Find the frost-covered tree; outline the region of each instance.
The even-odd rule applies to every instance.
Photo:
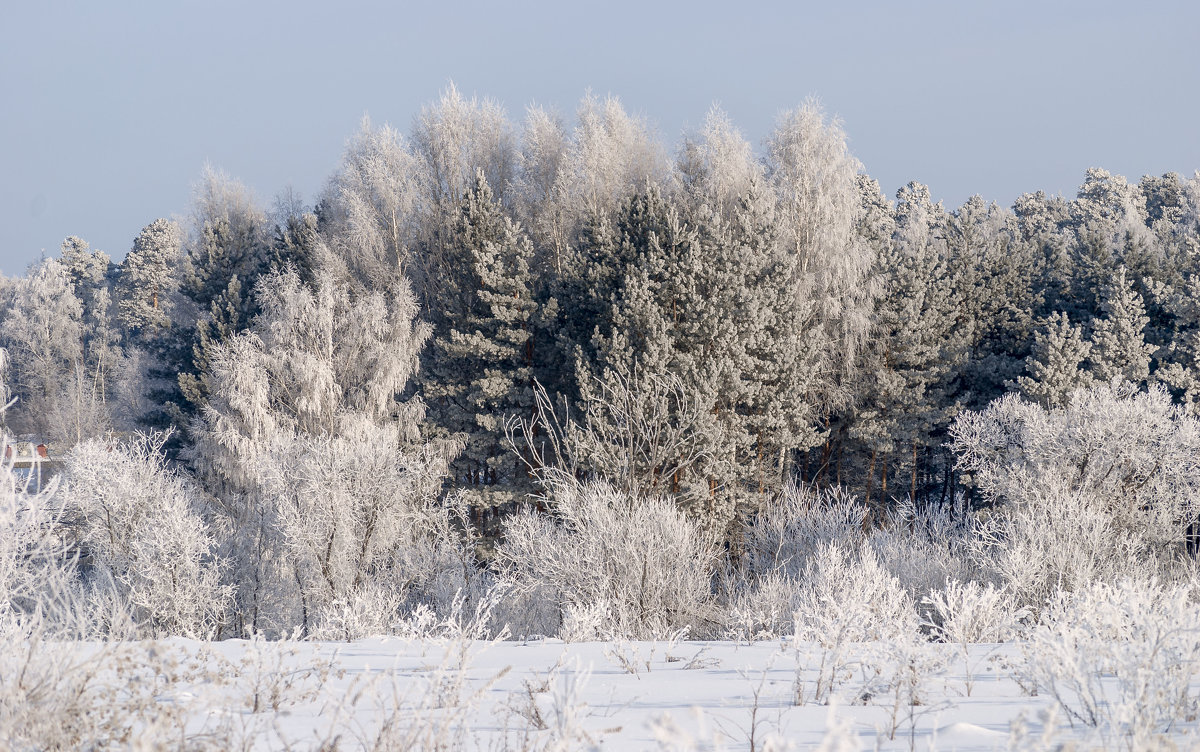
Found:
[[[145,342],[170,325],[174,293],[178,285],[177,271],[181,259],[182,231],[178,224],[166,219],[158,219],[142,229],[120,267],[117,282],[117,317],[131,341]]]
[[[959,407],[955,394],[957,370],[965,356],[967,342],[951,274],[948,251],[942,233],[944,218],[939,205],[931,204],[926,187],[912,183],[899,192],[893,236],[879,241],[878,273],[883,285],[873,313],[874,337],[863,353],[863,385],[847,430],[848,439],[862,446],[859,471],[868,503],[878,494],[886,503],[889,492],[889,476],[905,478],[903,487],[909,496],[916,496],[923,453],[940,445],[944,429]],[[889,226],[884,208],[869,200],[883,230]],[[827,471],[822,479],[835,475]]]
[[[1093,375],[1100,381],[1119,379],[1135,384],[1145,383],[1149,375],[1149,368],[1154,348],[1145,341],[1144,330],[1148,321],[1142,297],[1134,288],[1124,267],[1120,267],[1101,290],[1100,303],[1101,316],[1091,323],[1091,352],[1089,359]]]
[[[544,220],[537,228],[537,239],[547,245],[546,251],[556,275],[569,281],[577,279],[588,268],[587,251],[577,247],[584,237],[595,234],[598,227],[648,181],[663,184],[671,173],[665,153],[646,122],[627,113],[618,98],[610,96],[602,100],[590,93],[581,102],[576,113],[576,123],[557,168],[555,181],[550,190],[542,213]]]
[[[789,254],[788,278],[797,296],[812,303],[810,334],[826,352],[828,373],[824,384],[815,385],[812,396],[832,405],[847,397],[839,387],[869,331],[871,306],[876,287],[870,275],[874,259],[868,246],[858,242],[855,227],[861,207],[856,179],[861,165],[849,152],[839,120],[829,120],[815,101],[783,114],[766,142],[768,177],[777,197],[776,219],[780,242]]]
[[[270,257],[268,219],[247,188],[225,174],[206,168],[193,199],[191,232],[185,242],[176,319],[170,345],[162,354],[177,372],[178,393],[167,398],[176,405],[175,419],[186,427],[185,416],[192,414],[208,398],[204,376],[209,365],[214,347],[247,327],[256,309],[251,293],[257,280],[269,267]]]
[[[1071,323],[1068,317],[1063,312],[1056,312],[1050,316],[1042,327],[1035,333],[1031,351],[1025,362],[1026,374],[1018,378],[1016,384],[1026,398],[1048,408],[1064,407],[1069,397],[1078,389],[1090,386],[1093,381],[1092,375],[1084,366],[1090,356],[1092,345],[1084,337],[1082,328]]]
[[[1110,233],[1125,232],[1144,227],[1147,219],[1146,198],[1135,185],[1131,184],[1122,175],[1115,175],[1101,168],[1092,167],[1087,170],[1084,181],[1071,205],[1071,219],[1077,229],[1083,232],[1096,231],[1102,226]]]
[[[541,253],[540,259],[550,268],[557,269],[556,262],[560,261],[568,245],[566,212],[568,208],[556,200],[556,194],[569,147],[569,135],[561,118],[541,107],[531,106],[527,112],[520,136],[520,148],[517,157],[517,172],[512,191],[513,203],[518,218],[534,240],[535,246]]]
[[[421,196],[422,164],[400,132],[388,126],[376,128],[365,117],[358,133],[347,142],[340,167],[330,180],[322,199],[320,211],[331,250],[341,257],[354,278],[367,287],[384,286],[401,276],[419,271],[412,255]]]
[[[319,273],[315,289],[304,285],[295,271],[274,271],[260,282],[255,295],[261,311],[249,330],[216,346],[206,379],[210,398],[192,429],[194,444],[187,456],[219,501],[215,511],[229,533],[222,546],[226,556],[239,565],[232,573],[241,623],[235,629],[314,630],[338,606],[372,610],[384,603],[362,589],[346,589],[341,571],[323,578],[332,588],[319,587],[303,567],[311,563],[310,532],[298,538],[305,510],[328,515],[324,532],[341,552],[394,544],[374,533],[396,528],[395,515],[434,516],[449,525],[444,511],[434,507],[449,448],[419,441],[423,404],[399,399],[416,370],[419,351],[428,336],[428,327],[416,321],[416,304],[410,292],[363,291],[326,268]],[[328,567],[361,566],[373,576],[351,576],[349,582],[365,588],[375,576],[385,577],[380,561],[400,566],[404,560],[390,554],[359,560],[344,557],[326,559]],[[379,531],[373,527],[372,514],[394,516],[379,519]],[[398,615],[374,614],[385,621]]]
[[[1041,304],[1039,292],[1034,287],[1038,260],[1035,246],[1019,240],[1017,218],[993,204],[987,206],[979,196],[974,196],[947,217],[945,233],[949,270],[955,290],[958,326],[966,337],[967,353],[961,368],[960,384],[967,407],[981,407],[1005,392],[1005,385],[1021,374],[1034,328],[1034,319]]]
[[[221,584],[222,563],[216,556],[214,534],[202,518],[202,492],[166,466],[162,453],[163,437],[141,436],[128,441],[93,439],[74,447],[63,469],[63,500],[83,525],[80,537],[95,571],[90,575],[97,588],[115,587],[121,600],[127,603],[140,629],[149,636],[182,636],[200,639],[215,637],[224,621],[232,593],[229,587]]]
[[[68,271],[59,261],[51,259],[42,262],[32,269],[29,276],[17,280],[6,292],[6,302],[0,326],[0,340],[8,351],[11,364],[11,389],[18,402],[9,418],[10,424],[20,432],[35,433],[50,440],[72,444],[103,432],[108,423],[102,374],[90,366],[87,356],[83,306],[76,294]]]
[[[561,285],[557,302],[566,320],[575,311],[588,312],[559,328],[561,351],[574,352],[580,413],[592,432],[619,437],[624,427],[666,421],[648,435],[674,437],[671,452],[655,441],[637,446],[638,456],[592,464],[592,470],[642,495],[669,494],[701,520],[707,532],[721,537],[748,497],[779,492],[793,452],[816,443],[814,397],[823,352],[805,328],[812,307],[787,283],[790,256],[776,240],[771,203],[753,184],[728,223],[701,204],[688,216],[685,201],[668,199],[654,184],[634,196],[615,216],[613,225],[603,222],[580,243],[590,264],[584,278],[594,283],[586,288]],[[627,468],[624,476],[608,475],[616,467]],[[659,393],[660,397],[629,393],[642,390]]]
[[[1160,351],[1155,379],[1166,385],[1181,402],[1194,412],[1200,407],[1200,276],[1191,273],[1185,280],[1173,285],[1160,285],[1155,293],[1174,319],[1168,345]]]
[[[103,252],[91,250],[87,242],[77,236],[70,236],[63,241],[60,251],[60,261],[70,278],[75,295],[79,298],[84,310],[84,322],[89,332],[102,325],[102,321],[108,317],[107,305],[100,299],[106,292],[106,280],[111,262],[109,256]]]
[[[273,520],[266,533],[274,538],[275,554],[290,566],[301,607],[298,623],[304,634],[330,639],[350,639],[392,631],[405,612],[421,604],[444,613],[457,596],[478,596],[472,556],[438,500],[447,465],[435,446],[417,447],[404,434],[413,427],[402,423],[379,425],[361,418],[357,426],[338,435],[299,435],[279,442],[266,459],[262,491]]]
[[[594,290],[590,307],[596,313],[592,330],[577,325],[579,336],[590,338],[572,343],[576,353],[576,387],[584,408],[592,408],[587,417],[602,434],[613,434],[621,424],[642,422],[623,417],[621,409],[609,410],[608,405],[641,405],[672,424],[706,412],[713,393],[691,373],[684,373],[680,357],[694,344],[683,337],[679,327],[691,313],[688,288],[696,281],[684,273],[690,258],[702,251],[697,231],[683,220],[654,185],[636,195],[619,213],[614,231],[596,237],[599,242],[591,254],[597,266],[591,273],[607,282]],[[644,495],[662,494],[707,495],[707,481],[702,477],[686,477],[697,456],[679,446],[680,451],[661,454],[655,450],[620,464],[633,472],[621,481],[625,487]],[[660,406],[624,399],[629,390],[672,376],[679,379],[678,401],[669,399],[662,414],[657,413]],[[562,307],[565,316],[574,308],[568,299]],[[594,472],[605,474],[603,465],[593,465]],[[692,434],[714,434],[711,428]],[[690,409],[697,401],[703,406],[697,411]],[[608,301],[598,298],[608,289]]]
[[[710,574],[716,562],[715,551],[698,526],[668,500],[631,497],[603,483],[583,484],[564,478],[552,488],[553,517],[526,511],[510,520],[496,559],[501,570],[520,590],[538,599],[547,599],[558,609],[560,623],[551,628],[571,628],[582,639],[649,638],[686,628],[703,635],[711,622]]]
[[[535,331],[538,305],[533,296],[532,246],[521,227],[506,217],[481,170],[471,191],[463,198],[458,219],[453,228],[454,240],[445,244],[454,276],[445,276],[429,293],[428,309],[433,326],[433,338],[420,383],[431,423],[465,440],[464,450],[452,462],[452,482],[459,487],[472,489],[474,494],[511,491],[527,485],[524,465],[506,445],[505,431],[508,420],[533,414]]]
[[[412,138],[414,151],[423,160],[426,171],[428,198],[437,204],[455,206],[464,199],[474,184],[478,172],[482,170],[488,183],[502,200],[514,176],[517,143],[513,128],[501,106],[490,99],[464,98],[452,82],[437,102],[424,108],[414,121]]]
[[[80,238],[73,236],[66,238],[61,247],[60,260],[71,280],[72,288],[82,307],[82,315],[84,360],[96,398],[105,404],[111,390],[111,377],[119,362],[118,333],[113,326],[113,318],[111,310],[112,296],[108,279],[111,264],[109,256],[101,251],[94,251]]]
[[[678,172],[697,213],[702,206],[725,221],[731,220],[740,209],[743,199],[754,189],[759,196],[766,196],[762,189],[765,166],[756,157],[751,146],[721,109],[714,107],[706,117],[701,131],[694,137],[685,139],[678,158]]]

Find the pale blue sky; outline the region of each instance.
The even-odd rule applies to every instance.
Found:
[[[0,271],[12,275],[74,233],[121,259],[140,228],[157,217],[186,212],[191,188],[206,161],[244,181],[268,204],[289,184],[310,201],[334,167],[363,113],[407,131],[414,115],[453,79],[463,93],[494,97],[519,121],[532,101],[571,115],[585,90],[619,95],[628,110],[648,117],[671,144],[718,101],[756,145],[768,133],[778,113],[814,95],[843,120],[854,152],[889,194],[911,179],[924,182],[951,207],[975,192],[1008,206],[1022,191],[1073,194],[1088,166],[1097,165],[1131,177],[1200,168],[1200,2],[854,2],[836,3],[474,2],[74,2],[7,0],[0,9]]]

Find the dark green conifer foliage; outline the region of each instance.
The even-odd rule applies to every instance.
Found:
[[[1100,315],[1094,319],[1091,328],[1091,370],[1096,379],[1106,382],[1116,379],[1139,385],[1144,384],[1149,377],[1151,357],[1155,348],[1145,341],[1144,331],[1148,322],[1142,297],[1128,277],[1124,266],[1117,269],[1100,291]]]
[[[539,308],[531,292],[533,248],[521,228],[506,216],[482,173],[478,173],[473,187],[462,200],[446,252],[452,254],[445,267],[454,271],[430,288],[427,312],[435,331],[420,377],[421,391],[429,407],[429,421],[464,442],[464,451],[450,464],[453,484],[474,490],[479,501],[498,502],[530,489],[527,470],[520,457],[506,445],[506,423],[515,416],[528,418],[533,410],[533,371],[536,348],[534,332]]]
[[[1035,333],[1031,351],[1025,362],[1026,374],[1018,378],[1016,384],[1025,397],[1048,408],[1059,408],[1065,406],[1071,394],[1074,390],[1092,385],[1094,379],[1084,366],[1091,351],[1091,344],[1085,340],[1082,329],[1078,325],[1073,325],[1064,313],[1056,312],[1050,316],[1042,327]]]

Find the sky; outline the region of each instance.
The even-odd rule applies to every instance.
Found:
[[[310,202],[319,193],[364,114],[408,131],[415,115],[453,81],[464,94],[497,99],[516,122],[534,102],[571,117],[585,92],[617,95],[629,111],[651,120],[664,142],[674,145],[718,103],[754,144],[762,144],[780,113],[814,96],[843,122],[853,152],[889,195],[912,179],[925,183],[951,209],[975,193],[1006,206],[1026,190],[1073,196],[1088,166],[1100,166],[1131,178],[1174,171],[1190,176],[1200,163],[1200,2],[824,2],[530,2],[339,2],[167,1],[106,3],[8,0],[0,8],[0,274],[19,274],[44,255],[55,256],[64,237],[76,234],[120,261],[140,229],[158,217],[186,215],[193,187],[207,163],[245,182],[267,207],[288,187]]]

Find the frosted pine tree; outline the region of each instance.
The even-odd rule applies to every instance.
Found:
[[[97,297],[105,287],[110,265],[110,257],[104,252],[90,250],[87,242],[75,236],[70,236],[63,241],[60,251],[60,260],[71,280],[74,291],[83,305],[85,325],[89,330],[94,330],[99,324],[99,320],[107,317],[107,307],[98,302]]]
[[[429,307],[440,293],[444,280],[462,273],[455,266],[459,257],[455,229],[461,203],[473,189],[478,172],[482,171],[491,190],[500,202],[506,203],[506,192],[515,177],[517,146],[515,131],[501,106],[491,99],[465,98],[452,83],[438,101],[424,108],[414,120],[411,139],[413,152],[418,159],[420,172],[418,203],[417,251],[413,257],[417,267],[409,275],[423,305]]]
[[[1071,323],[1065,313],[1057,312],[1049,317],[1044,325],[1035,333],[1031,351],[1025,362],[1026,374],[1017,379],[1016,384],[1026,398],[1048,408],[1057,408],[1065,406],[1071,394],[1077,389],[1090,387],[1093,383],[1093,376],[1084,368],[1093,347],[1085,338],[1081,327]]]
[[[1171,389],[1174,396],[1195,414],[1200,408],[1200,277],[1191,274],[1186,281],[1169,287],[1163,286],[1158,295],[1165,301],[1164,307],[1173,315],[1174,323],[1169,345],[1160,353],[1155,379],[1163,383]]]
[[[452,463],[453,483],[495,501],[528,485],[523,463],[506,445],[505,426],[513,416],[528,417],[533,409],[533,375],[537,305],[532,292],[532,245],[519,226],[505,216],[482,171],[461,204],[459,217],[454,227],[454,240],[445,247],[457,255],[446,259],[455,276],[443,278],[440,284],[430,289],[428,306],[435,332],[421,381],[421,392],[429,406],[430,422],[465,439],[465,449]]]
[[[576,364],[581,410],[593,435],[611,440],[592,444],[588,461],[591,469],[602,476],[609,475],[625,489],[638,495],[670,495],[703,520],[710,532],[720,533],[732,515],[726,504],[715,509],[712,479],[702,466],[702,458],[717,460],[720,454],[711,450],[718,439],[713,413],[714,390],[689,363],[694,362],[699,341],[687,335],[698,280],[695,274],[702,246],[696,229],[688,225],[654,185],[648,185],[645,191],[634,196],[619,214],[615,228],[620,238],[619,246],[607,252],[626,262],[611,269],[621,276],[611,290],[609,318],[599,321],[590,344],[591,357],[579,357]],[[641,438],[625,436],[636,426]]]
[[[310,285],[314,285],[317,271],[324,261],[324,255],[328,253],[327,245],[321,242],[319,235],[319,219],[314,213],[301,211],[284,216],[276,225],[271,245],[271,267],[277,269],[293,268],[300,276],[303,282]]]
[[[270,256],[267,217],[244,186],[222,174],[207,169],[194,198],[192,235],[185,245],[176,318],[170,344],[163,354],[178,374],[178,393],[166,397],[176,406],[176,420],[186,425],[186,419],[207,397],[205,375],[213,347],[246,327],[256,311],[255,300],[250,293],[259,277],[269,268]]]
[[[170,325],[174,291],[179,287],[176,275],[181,255],[182,229],[175,223],[166,219],[159,219],[142,229],[118,271],[117,284],[117,309],[118,319],[131,341],[145,342]]]
[[[1145,383],[1149,375],[1149,368],[1154,348],[1145,341],[1144,332],[1148,319],[1142,297],[1134,288],[1124,267],[1120,267],[1100,292],[1100,316],[1092,321],[1090,341],[1092,346],[1090,358],[1092,374],[1100,381],[1107,382],[1117,378],[1137,385]]]
[[[878,262],[884,290],[875,306],[874,325],[875,333],[866,362],[869,369],[848,435],[863,446],[865,467],[864,493],[867,500],[881,499],[886,503],[893,494],[915,496],[920,489],[926,454],[940,445],[946,427],[957,412],[957,378],[970,341],[960,323],[960,311],[944,237],[945,217],[939,204],[931,204],[926,187],[912,183],[898,193],[896,231],[891,241],[882,245]]]
[[[948,217],[945,234],[947,249],[959,310],[960,328],[968,334],[969,349],[963,367],[961,383],[967,408],[981,407],[1005,392],[1005,385],[1021,375],[1034,329],[1034,319],[1041,304],[1040,295],[1034,286],[1038,260],[1036,246],[1021,240],[1016,217],[993,204],[987,206],[979,196],[974,196]]]
[[[778,493],[785,482],[792,453],[810,448],[821,440],[814,390],[824,368],[822,343],[804,328],[810,320],[812,303],[795,294],[785,275],[790,263],[787,249],[778,242],[772,198],[752,182],[730,222],[722,223],[717,217],[700,226],[702,238],[712,247],[697,258],[696,275],[703,285],[694,306],[702,314],[693,327],[701,346],[694,348],[699,372],[711,371],[708,380],[715,385],[718,421],[735,452],[728,471],[731,482],[737,479],[755,495]]]
[[[74,292],[82,305],[83,315],[81,321],[83,325],[84,367],[87,374],[77,375],[77,379],[83,377],[89,382],[85,388],[82,384],[76,388],[89,391],[91,401],[98,401],[106,411],[113,384],[113,375],[120,363],[119,333],[113,325],[111,285],[109,280],[111,265],[110,258],[106,253],[90,250],[87,243],[80,238],[72,236],[63,241],[61,260],[71,279]]]

